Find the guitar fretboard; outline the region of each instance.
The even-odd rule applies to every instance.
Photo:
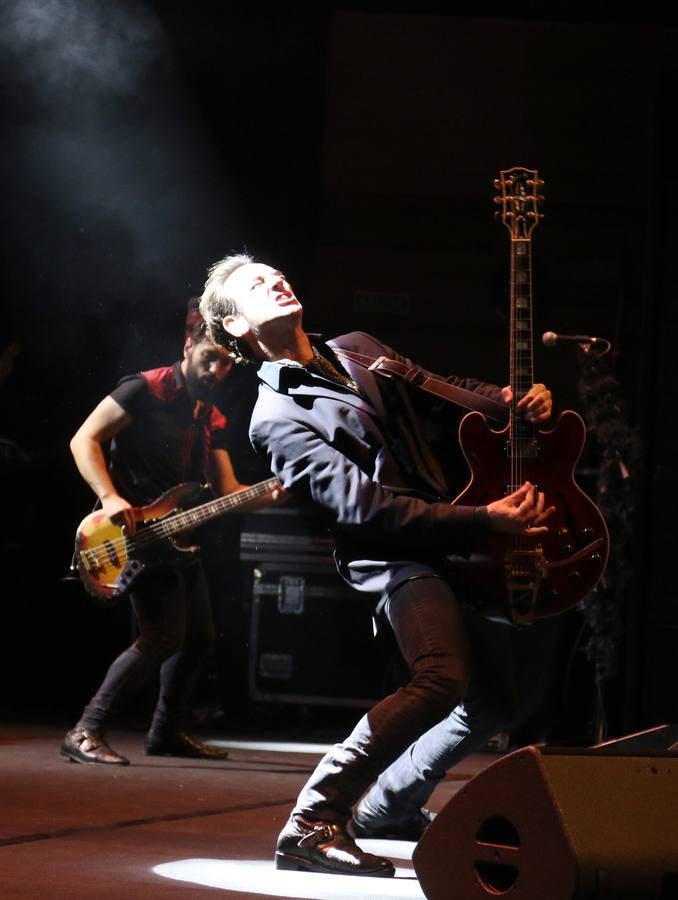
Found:
[[[519,167],[502,170],[493,185],[499,190],[493,201],[499,208],[495,214],[507,228],[511,236],[510,279],[510,382],[514,393],[510,413],[510,439],[507,452],[512,461],[536,455],[536,428],[517,412],[517,404],[531,388],[534,382],[532,304],[531,234],[542,215],[537,211],[543,198],[539,191],[543,184],[536,170]]]
[[[169,536],[195,527],[221,514],[234,509],[263,496],[272,491],[279,485],[275,477],[238,492],[220,497],[177,514],[160,521],[154,527],[155,533],[159,536]]]
[[[535,439],[535,427],[516,412],[516,404],[530,389],[534,382],[533,336],[531,278],[531,241],[527,239],[512,239],[511,245],[510,322],[510,383],[513,389],[514,399],[511,410],[510,431],[514,449],[517,453]]]

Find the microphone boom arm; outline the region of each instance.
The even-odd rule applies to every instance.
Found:
[[[547,347],[552,347],[561,342],[573,342],[578,344],[583,351],[588,353],[595,347],[598,356],[602,356],[606,354],[610,351],[612,344],[608,339],[600,337],[585,335],[576,335],[558,334],[552,331],[545,331],[542,336],[542,343]]]

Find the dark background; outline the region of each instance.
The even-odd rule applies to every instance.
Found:
[[[493,221],[492,182],[498,171],[516,165],[538,168],[545,181],[545,219],[534,235],[535,331],[600,334],[614,342],[605,373],[618,428],[589,446],[578,474],[593,493],[602,459],[612,446],[632,477],[616,493],[611,525],[620,550],[610,588],[617,610],[598,635],[605,652],[604,710],[615,733],[676,719],[678,610],[673,570],[677,471],[672,358],[678,322],[674,297],[678,38],[673,20],[647,5],[632,14],[584,12],[523,3],[521,15],[497,4],[475,4],[471,13],[412,4],[348,4],[316,13],[239,11],[233,4],[14,0],[0,11],[3,137],[3,309],[0,343],[19,347],[13,369],[0,385],[3,450],[3,549],[2,706],[9,717],[43,716],[66,723],[88,697],[111,658],[129,637],[129,611],[96,609],[67,575],[75,527],[93,503],[70,458],[67,440],[96,402],[127,372],[172,362],[179,354],[187,299],[201,291],[207,267],[226,252],[245,250],[285,270],[305,305],[307,328],[332,334],[355,329],[370,331],[435,370],[507,382],[508,234]],[[578,611],[567,618],[558,728],[564,738],[587,740],[595,714],[595,668],[586,649],[591,633]],[[537,344],[536,374],[553,388],[558,406],[593,415],[581,392],[582,357],[572,346],[546,350]],[[244,439],[253,380],[241,373],[231,381],[226,403],[232,415],[235,459],[242,481],[262,472]],[[224,620],[233,596],[223,580],[214,593]]]

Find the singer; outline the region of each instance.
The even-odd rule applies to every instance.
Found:
[[[449,434],[445,412],[427,395],[398,377],[389,378],[368,369],[368,358],[389,357],[413,369],[413,363],[364,332],[351,333],[327,342],[302,330],[302,306],[283,273],[241,254],[223,259],[211,268],[200,306],[214,339],[241,360],[257,362],[261,383],[249,435],[287,490],[315,506],[334,532],[339,573],[356,589],[382,595],[377,612],[384,628],[391,628],[410,671],[407,683],[379,702],[357,724],[351,734],[323,758],[303,789],[278,841],[275,858],[277,868],[339,874],[394,876],[391,860],[364,852],[351,836],[418,839],[432,816],[422,807],[449,767],[463,759],[543,697],[554,655],[555,630],[541,621],[526,633],[485,619],[452,585],[445,566],[446,554],[468,555],[475,542],[492,532],[542,537],[552,510],[530,482],[484,506],[450,505],[455,488],[446,481],[443,462],[435,454],[432,429]],[[530,386],[516,405],[518,415],[539,424],[551,415],[551,392],[542,384]],[[512,389],[451,376],[448,381],[508,405],[512,398]],[[346,358],[345,350],[362,355],[362,363]]]

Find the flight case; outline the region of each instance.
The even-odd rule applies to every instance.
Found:
[[[246,516],[241,534],[241,559],[251,604],[248,663],[249,698],[254,701],[368,708],[386,692],[386,663],[380,640],[375,640],[372,616],[378,596],[353,590],[341,579],[334,564],[331,538],[316,531],[295,508]]]

